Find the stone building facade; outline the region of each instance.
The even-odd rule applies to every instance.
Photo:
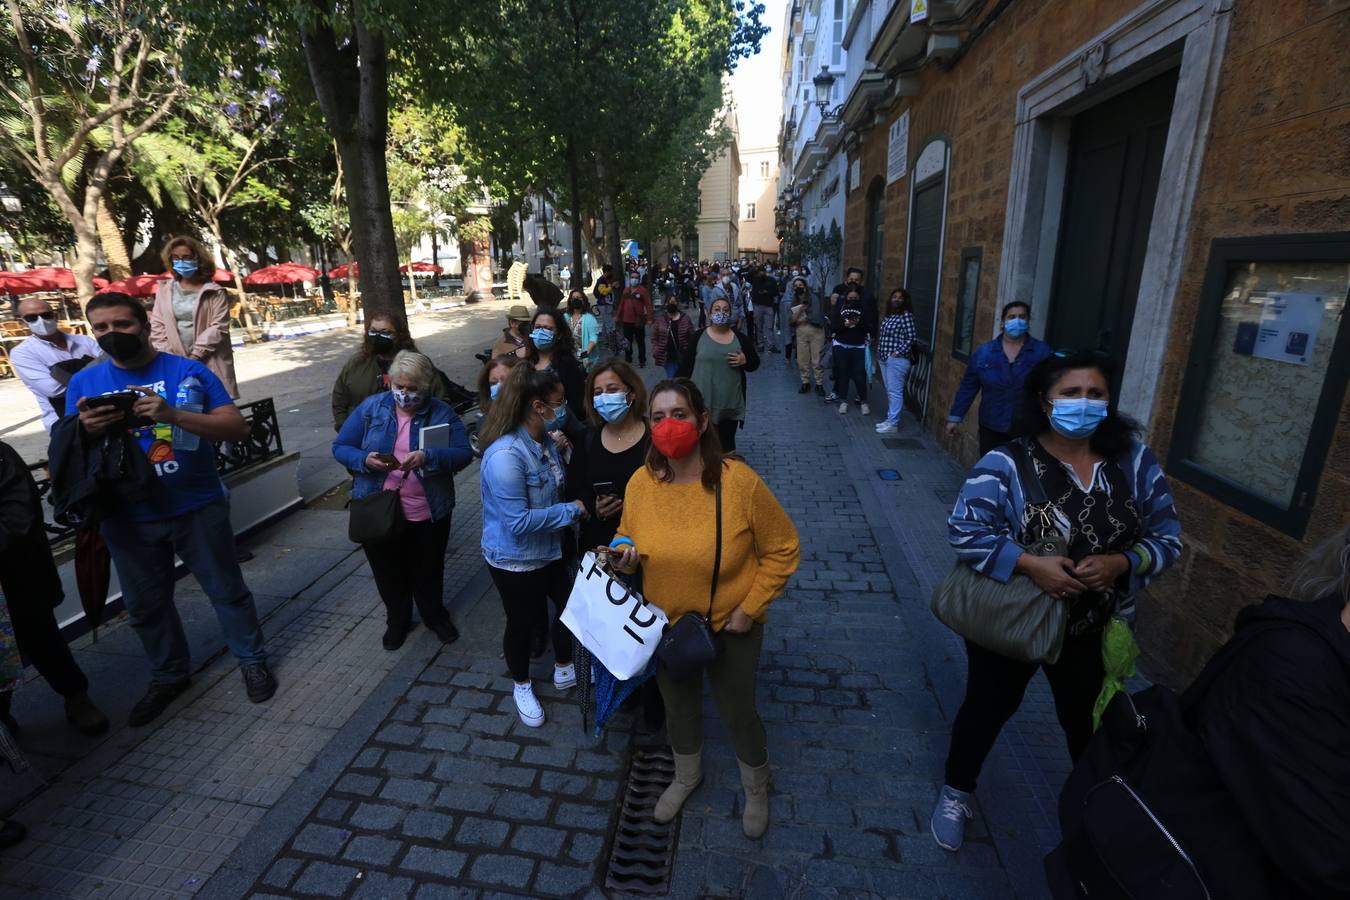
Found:
[[[1349,327],[1342,321],[1350,277],[1350,4],[1343,0],[1009,0],[1005,2],[929,2],[917,18],[911,1],[854,4],[846,52],[866,54],[867,68],[838,114],[849,159],[845,223],[845,262],[864,267],[876,290],[904,284],[914,293],[926,354],[908,394],[928,429],[940,435],[971,347],[996,335],[998,308],[1015,297],[1033,305],[1033,331],[1058,347],[1100,347],[1125,361],[1116,386],[1119,406],[1142,423],[1177,495],[1187,545],[1183,560],[1140,602],[1140,632],[1155,678],[1184,681],[1229,633],[1236,610],[1275,590],[1305,549],[1350,522]],[[975,410],[950,448],[966,464],[976,457]]]
[[[697,227],[697,255],[690,254],[691,258],[710,260],[723,260],[736,257],[739,246],[739,223],[741,214],[739,188],[742,169],[738,144],[739,137],[734,103],[728,103],[723,115],[730,134],[725,150],[714,158],[700,180]]]
[[[738,224],[738,239],[739,255],[759,259],[774,259],[779,251],[774,216],[774,208],[778,191],[778,146],[743,146],[739,152],[742,173],[739,182],[740,217]]]

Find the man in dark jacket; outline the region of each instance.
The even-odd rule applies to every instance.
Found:
[[[777,280],[766,270],[761,270],[751,278],[751,298],[753,305],[756,348],[761,352],[778,352],[774,330],[779,291]]]
[[[89,682],[73,657],[57,623],[54,612],[65,596],[43,525],[43,510],[37,486],[24,461],[14,449],[0,440],[0,581],[19,649],[54,690],[64,698],[66,718],[79,733],[92,736],[106,731],[110,722],[88,695]],[[0,716],[13,731],[18,730],[7,706],[10,693],[2,693]]]

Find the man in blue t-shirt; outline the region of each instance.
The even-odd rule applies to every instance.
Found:
[[[174,601],[174,556],[181,558],[211,600],[228,646],[240,662],[247,695],[256,704],[273,696],[277,683],[268,668],[254,598],[245,583],[237,561],[227,493],[216,470],[214,442],[246,440],[250,429],[219,379],[201,362],[155,350],[150,344],[148,319],[142,304],[125,294],[96,295],[85,310],[93,334],[108,359],[77,372],[67,390],[67,410],[77,410],[83,432],[94,438],[116,428],[130,428],[159,479],[161,491],[107,519],[101,529],[117,570],[131,624],[142,642],[152,666],[151,686],[128,716],[134,727],[153,721],[189,684],[189,647]],[[177,408],[180,385],[191,376],[200,383],[201,412]],[[141,395],[128,412],[113,405],[100,405],[95,397],[131,391]]]

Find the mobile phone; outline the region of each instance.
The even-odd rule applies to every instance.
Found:
[[[133,391],[121,391],[101,395],[85,397],[85,407],[94,408],[112,407],[124,412],[129,413],[137,400],[143,395]]]
[[[400,465],[397,459],[393,454],[387,453],[375,453],[374,455],[376,459],[388,465],[393,466]]]
[[[593,482],[593,489],[596,496],[617,496],[617,492],[612,481]]]

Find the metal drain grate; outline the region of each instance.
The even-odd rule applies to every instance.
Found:
[[[674,777],[674,763],[669,747],[652,747],[635,750],[630,766],[606,872],[606,888],[627,893],[663,895],[668,892],[680,818],[664,826],[655,822],[651,815],[661,794]]]
[[[923,446],[921,440],[910,438],[883,438],[882,442],[884,446],[890,449],[907,450],[913,450],[922,449]]]

